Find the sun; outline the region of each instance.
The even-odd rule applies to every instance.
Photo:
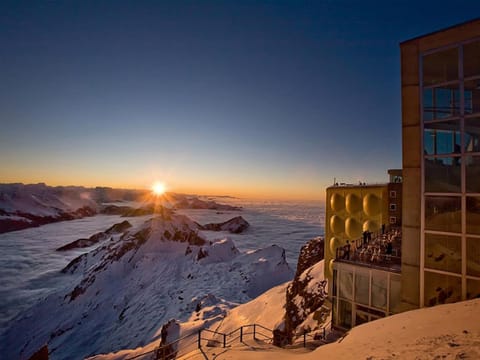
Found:
[[[157,196],[163,195],[165,193],[166,189],[166,187],[164,183],[159,182],[155,182],[152,187],[152,192]]]

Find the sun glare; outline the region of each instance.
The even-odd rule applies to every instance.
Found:
[[[152,189],[153,193],[158,196],[162,195],[165,193],[166,189],[166,185],[160,182],[157,182],[153,184]]]

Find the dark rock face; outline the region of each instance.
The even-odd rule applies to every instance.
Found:
[[[302,247],[299,255],[296,273],[294,278],[296,279],[307,269],[320,261],[324,259],[324,239],[320,237],[316,237],[303,246]]]
[[[72,242],[56,249],[56,251],[64,251],[73,249],[78,248],[82,248],[89,247],[108,238],[111,235],[124,232],[132,225],[127,221],[123,221],[123,222],[115,224],[104,232],[100,232],[95,234],[91,236],[87,239],[83,238]]]
[[[222,231],[228,231],[232,233],[240,233],[247,229],[251,225],[241,216],[239,216],[222,223],[211,223],[201,226],[201,230]]]
[[[58,211],[57,215],[53,216],[41,216],[17,211],[14,213],[6,213],[4,210],[2,215],[11,216],[12,220],[7,217],[0,219],[0,233],[2,233],[36,227],[55,222],[72,220],[95,215],[97,211],[89,207],[85,206],[71,212]]]
[[[311,240],[305,245],[302,248],[299,256],[296,274],[294,279],[287,289],[286,298],[286,311],[284,321],[276,330],[276,336],[274,336],[274,345],[283,346],[287,343],[291,343],[300,325],[311,315],[321,324],[323,319],[329,311],[322,308],[327,297],[327,282],[323,277],[314,278],[313,270],[324,257],[324,238],[317,237]],[[310,331],[315,329],[302,329],[302,331]]]
[[[49,354],[48,347],[49,346],[45,345],[42,347],[32,355],[29,359],[30,360],[48,360],[49,358]]]
[[[183,198],[179,200],[179,201],[175,203],[175,208],[180,209],[199,209],[220,210],[241,210],[241,208],[229,205],[216,203],[215,201],[205,201],[195,197],[193,198]]]
[[[156,359],[167,360],[171,360],[175,359],[178,351],[178,343],[174,342],[179,339],[180,333],[180,324],[176,320],[172,319],[162,326],[161,333],[161,337],[160,346],[156,353]]]
[[[107,205],[101,209],[100,213],[108,215],[120,215],[123,217],[132,217],[150,215],[155,214],[159,214],[165,218],[165,219],[169,219],[174,212],[170,209],[159,205],[155,206],[151,205],[139,208],[135,208],[128,206]]]

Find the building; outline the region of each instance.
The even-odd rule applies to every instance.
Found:
[[[480,296],[480,18],[462,24],[403,42],[400,46],[401,52],[402,120],[403,153],[402,300],[408,309],[469,299]]]
[[[335,327],[344,329],[398,312],[400,303],[400,248],[401,244],[399,235],[400,231],[402,203],[402,170],[389,170],[390,179],[389,183],[379,184],[336,184],[328,188],[326,197],[325,256],[325,276],[331,279],[329,292],[332,300],[332,322]],[[392,242],[392,253],[386,255],[387,242]],[[345,251],[345,246],[349,246],[349,251]]]
[[[332,325],[345,329],[380,317],[415,308],[459,301],[480,297],[480,18],[465,23],[406,41],[401,43],[402,135],[403,168],[401,172],[389,171],[390,181],[388,185],[331,187],[327,189],[325,238],[325,276],[331,280],[330,291],[332,303]],[[358,256],[345,255],[344,247],[347,240],[352,241],[362,230],[378,231],[379,224],[386,223],[401,226],[401,230],[388,235],[388,243],[393,238],[395,252],[374,263]],[[379,236],[373,243],[380,245],[387,240]]]

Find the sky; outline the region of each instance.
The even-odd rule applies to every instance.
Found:
[[[148,188],[156,181],[164,181],[170,191],[261,198],[322,200],[325,196],[325,188],[335,182],[385,182],[388,168],[401,168],[400,42],[477,17],[480,13],[479,1],[125,1],[1,1],[0,7],[0,182],[46,183],[50,185],[108,186],[126,188]]]

